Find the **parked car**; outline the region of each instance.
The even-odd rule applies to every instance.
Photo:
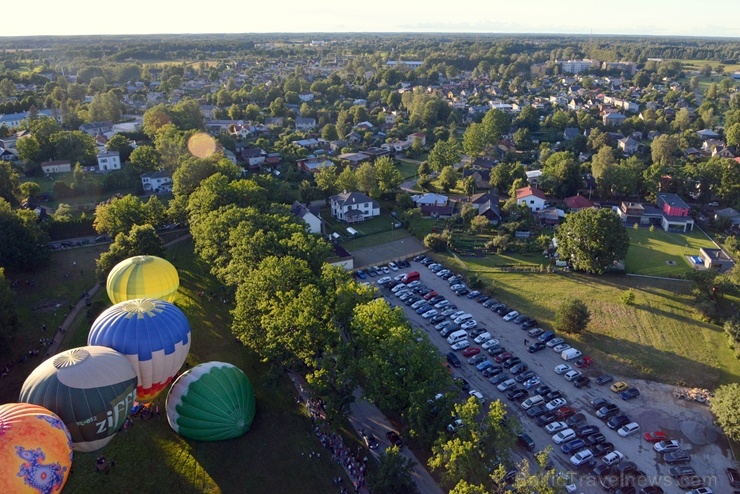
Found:
[[[451,423],[447,426],[447,428],[448,432],[453,433],[457,432],[459,429],[463,427],[463,423],[461,419],[456,419]]]
[[[607,374],[603,374],[596,379],[596,383],[599,385],[604,385],[609,383],[613,381],[613,377],[612,376]]]
[[[617,429],[625,425],[630,422],[630,418],[625,415],[617,415],[608,420],[607,425],[610,429]]]
[[[552,348],[555,353],[561,353],[571,348],[572,347],[568,344],[564,343],[557,345]]]
[[[586,447],[586,443],[581,439],[575,439],[561,445],[561,451],[566,454],[572,454]]]
[[[639,424],[635,422],[631,422],[618,429],[618,434],[623,437],[627,437],[634,434],[639,432],[640,428]]]
[[[524,383],[531,379],[532,378],[537,377],[534,371],[530,370],[524,370],[524,371],[518,374],[515,380],[519,383]],[[527,365],[525,364],[518,364],[521,365]],[[514,374],[513,370],[511,374]]]
[[[616,404],[608,403],[596,411],[596,416],[599,418],[606,419],[619,413],[620,409]]]
[[[526,322],[529,321],[530,318],[528,316],[524,315],[520,315],[514,319],[513,322],[518,325],[522,325],[521,324]]]
[[[460,325],[461,329],[468,330],[473,329],[478,326],[476,325],[478,324],[476,320],[469,320],[464,322]]]
[[[488,332],[484,332],[479,335],[474,339],[475,343],[480,344],[484,343],[492,338],[492,335]]]
[[[606,455],[616,450],[612,442],[604,442],[593,447],[593,450],[596,455],[602,455],[600,456]]]
[[[455,351],[468,348],[469,344],[468,340],[462,340],[451,345],[451,349]]]
[[[640,391],[636,388],[630,388],[620,393],[621,398],[626,401],[629,400],[636,398],[640,396]]]
[[[539,427],[542,427],[547,425],[557,420],[557,418],[554,413],[550,412],[551,413],[546,413],[538,417],[536,423]]]
[[[509,359],[502,362],[503,367],[509,369],[514,366],[520,363],[521,363],[521,359],[517,357],[513,357]]]
[[[726,468],[725,471],[728,478],[729,482],[732,487],[740,487],[740,472],[735,468]]]
[[[527,410],[526,415],[531,418],[536,418],[541,416],[547,413],[547,410],[541,405],[537,405]]]
[[[686,463],[690,462],[691,458],[689,454],[684,451],[679,449],[671,452],[666,453],[663,457],[664,461],[668,464],[679,464]]]
[[[403,446],[403,442],[399,434],[395,431],[391,430],[386,433],[386,436],[389,442],[393,445],[399,447],[397,448],[402,448]]]
[[[490,367],[489,367],[483,371],[483,376],[487,378],[498,375],[498,374],[502,373],[504,369],[503,368],[502,366],[495,365]]]
[[[506,321],[511,321],[516,318],[519,314],[517,311],[511,311],[503,317],[503,320]]]
[[[545,431],[549,434],[553,434],[557,432],[561,431],[567,428],[567,424],[566,423],[561,421],[556,421],[558,422],[550,422],[552,423],[546,425],[545,427]]]
[[[563,343],[564,343],[564,339],[559,337],[555,337],[551,339],[546,343],[549,348],[552,348]]]
[[[581,377],[582,373],[580,371],[576,370],[572,370],[567,372],[562,376],[568,381],[573,381],[579,377]]]
[[[486,401],[483,395],[480,391],[473,389],[468,392],[469,396],[476,398],[477,401],[482,404]]]
[[[570,458],[570,462],[576,466],[581,465],[587,461],[593,458],[594,456],[591,450],[587,449],[577,453]]]
[[[622,381],[617,381],[619,382],[616,382],[610,387],[611,391],[616,393],[620,393],[626,390],[629,386],[626,382]]]
[[[528,392],[524,389],[518,388],[517,388],[510,390],[507,394],[507,398],[510,400],[520,400],[524,398],[528,397]]]
[[[497,388],[500,392],[504,392],[508,391],[516,386],[516,381],[513,379],[507,379],[499,384]]]
[[[490,300],[490,296],[484,294],[482,295],[481,295],[476,298],[476,302],[482,304]]]
[[[558,417],[559,420],[564,420],[568,419],[577,413],[576,412],[576,411],[573,407],[567,406],[559,409],[555,412]]]
[[[476,365],[476,369],[481,372],[494,365],[490,360],[485,360]]]
[[[465,357],[472,357],[479,354],[481,350],[477,347],[468,347],[463,351],[462,355]]]
[[[586,442],[589,447],[592,446],[606,442],[606,438],[604,434],[599,432],[599,433],[592,434],[586,437]]]
[[[557,366],[556,365],[555,369],[555,373],[561,375],[573,370],[572,367],[567,364],[561,364]]]
[[[528,353],[535,353],[545,348],[546,348],[546,344],[543,343],[539,341],[537,341],[531,345],[527,348]]]
[[[499,340],[495,339],[491,338],[493,339],[489,339],[482,344],[481,346],[482,350],[486,350],[500,344]]]
[[[478,290],[472,290],[474,291],[470,291],[467,296],[469,299],[473,299],[481,295],[481,292]]]
[[[656,442],[663,441],[668,439],[667,435],[662,431],[657,431],[653,432],[648,432],[644,434],[644,439],[649,442]]]
[[[611,466],[620,463],[624,459],[624,455],[620,452],[615,450],[605,455],[602,459],[604,463]]]
[[[680,449],[680,445],[679,441],[675,440],[664,440],[656,443],[653,446],[656,452],[660,453],[664,453]]]
[[[521,328],[524,330],[529,330],[529,329],[534,327],[538,324],[537,320],[533,319],[529,319],[521,324]]]
[[[591,425],[584,425],[576,428],[576,432],[578,436],[583,438],[591,435],[600,432],[599,426]]]
[[[549,411],[553,411],[558,409],[566,405],[567,404],[567,400],[563,398],[556,398],[546,404],[546,409]]]
[[[584,413],[579,412],[574,414],[566,419],[566,423],[572,428],[577,428],[585,425],[586,421],[586,417]]]
[[[575,430],[571,429],[564,429],[559,432],[552,437],[552,439],[555,444],[561,444],[576,438]]]
[[[539,385],[541,382],[540,378],[536,376],[533,377],[524,382],[524,387],[528,389],[530,389],[534,387]]]
[[[454,379],[455,383],[464,391],[468,391],[470,389],[470,385],[468,381],[461,377],[459,377]]]
[[[367,447],[372,450],[377,449],[379,445],[377,440],[372,433],[373,432],[367,432],[363,430],[361,433],[361,435]]]
[[[573,381],[574,386],[579,389],[585,387],[589,386],[590,382],[589,378],[585,376],[580,376]]]
[[[510,367],[510,371],[512,375],[518,375],[528,370],[528,368],[527,364],[523,363],[520,362]],[[505,364],[504,367],[506,367]]]

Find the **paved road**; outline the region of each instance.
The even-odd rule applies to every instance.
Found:
[[[378,452],[383,450],[390,445],[385,436],[385,433],[393,429],[387,419],[375,405],[362,398],[362,390],[358,388],[354,391],[355,400],[350,406],[351,412],[350,421],[357,432],[363,429],[367,431],[371,431],[378,440],[380,444],[379,449],[372,452],[376,459],[378,458]],[[423,494],[442,494],[442,491],[436,483],[428,471],[408,448],[404,446],[401,453],[412,460],[415,464],[412,475],[419,489],[419,492]]]
[[[596,398],[603,398],[615,403],[634,420],[641,424],[643,432],[662,429],[672,438],[679,439],[683,446],[692,456],[691,464],[699,475],[709,477],[715,492],[732,493],[723,469],[732,465],[731,456],[724,439],[712,422],[708,407],[673,399],[670,393],[671,387],[663,384],[631,379],[629,383],[641,390],[641,398],[624,402],[606,386],[602,387],[593,383],[589,388],[579,390],[554,371],[555,366],[565,363],[560,356],[548,348],[534,354],[527,353],[524,341],[528,334],[515,324],[503,321],[501,317],[466,297],[458,297],[449,289],[449,285],[421,264],[413,262],[410,270],[420,271],[422,283],[445,296],[462,310],[466,310],[508,350],[513,352],[541,377],[543,383],[561,391],[571,405],[586,414],[588,424],[598,426],[610,442],[643,470],[669,494],[683,492],[668,475],[669,466],[662,462],[650,443],[643,440],[641,434],[625,438],[619,436],[596,417],[589,402]],[[488,400],[502,399],[510,409],[520,416],[523,429],[535,440],[537,451],[549,445],[556,448],[552,456],[556,468],[564,473],[574,471],[567,455],[563,454],[547,433],[531,419],[524,417],[519,406],[509,400],[460,355],[463,367],[454,370],[455,376],[465,377],[474,389],[480,390]],[[426,331],[431,341],[445,354],[450,351],[450,347],[429,322],[401,303],[411,323]],[[579,472],[579,492],[593,494],[605,492],[594,484],[596,479],[587,472]],[[600,374],[597,365],[583,373],[593,380]],[[382,292],[397,306],[399,300],[384,288]],[[462,392],[460,398],[466,398]]]

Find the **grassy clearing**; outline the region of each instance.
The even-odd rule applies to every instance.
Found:
[[[380,245],[397,240],[399,240],[410,237],[412,235],[405,229],[399,228],[392,231],[386,231],[371,235],[359,237],[355,239],[347,241],[342,244],[344,248],[351,252],[357,250]]]
[[[254,385],[258,408],[254,423],[246,435],[235,440],[211,443],[190,441],[175,434],[168,425],[165,417],[136,422],[134,427],[118,436],[100,452],[74,455],[74,470],[65,489],[71,492],[94,492],[119,493],[142,492],[212,493],[229,492],[331,492],[330,479],[343,474],[327,453],[319,459],[308,460],[309,451],[324,451],[311,432],[312,426],[302,407],[294,402],[295,391],[286,376],[260,361],[258,357],[235,342],[230,330],[229,306],[196,294],[200,291],[211,293],[220,289],[207,267],[193,255],[191,242],[185,242],[168,249],[167,256],[178,268],[181,283],[177,304],[187,314],[193,333],[193,343],[188,360],[190,365],[215,360],[230,362],[246,372]],[[68,295],[76,300],[76,295],[93,284],[87,273],[93,270],[85,266],[85,274],[64,284],[43,273],[35,275],[39,287],[34,296],[40,301]],[[91,264],[102,246],[56,252],[49,273],[55,268],[58,272],[73,259],[87,258]],[[65,349],[84,344],[90,324],[83,315],[78,318],[79,329],[68,332]],[[11,372],[21,378],[15,390],[9,390],[9,381],[3,381],[3,402],[14,401],[21,383],[35,365],[33,360],[20,369],[26,374]],[[95,458],[100,455],[116,459],[116,468],[108,476],[94,471]],[[24,321],[31,321],[27,332],[38,339],[40,319],[27,308],[21,308]],[[31,307],[38,302],[21,298],[23,304]],[[95,298],[108,301],[103,291]],[[48,325],[57,320],[47,316]],[[163,395],[158,401],[163,409]]]
[[[491,271],[489,258],[463,258],[459,261],[448,256],[447,262],[459,268],[462,260],[465,269],[479,274],[487,286],[494,286],[493,294],[502,301],[539,320],[543,327],[554,328],[555,312],[565,297],[578,298],[586,302],[593,315],[586,334],[567,337],[586,353],[594,357],[605,371],[629,377],[647,378],[668,383],[684,382],[694,385],[711,388],[740,380],[740,365],[727,345],[726,337],[720,327],[699,321],[691,306],[690,283],[614,276],[595,277],[580,274],[504,273]],[[636,293],[636,304],[628,307],[620,302],[620,295],[628,288]]]
[[[19,183],[30,182],[34,182],[38,184],[40,188],[39,194],[48,194],[53,197],[53,201],[45,202],[44,206],[51,208],[53,211],[61,203],[77,206],[87,206],[79,209],[89,211],[94,211],[96,205],[100,202],[110,197],[111,193],[99,194],[89,194],[64,198],[55,198],[53,189],[54,185],[57,181],[62,181],[69,185],[75,183],[73,172],[56,174],[51,179],[44,177],[22,178]],[[86,173],[86,180],[94,184],[103,185],[106,175],[98,173]],[[122,189],[115,192],[125,195],[135,193],[135,188]]]
[[[404,179],[405,180],[418,176],[418,164],[405,161],[401,160],[396,160],[396,165]]]
[[[654,276],[681,276],[693,270],[685,255],[699,255],[700,247],[716,247],[708,237],[698,230],[686,234],[676,233],[669,233],[657,228],[652,232],[645,228],[635,230],[629,227],[630,245],[626,260],[626,268],[629,273]],[[665,262],[672,262],[676,265],[670,265]]]

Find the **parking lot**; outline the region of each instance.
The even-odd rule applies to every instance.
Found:
[[[597,361],[589,369],[580,369],[591,381],[589,386],[579,389],[554,371],[555,367],[566,362],[549,347],[534,353],[528,353],[524,340],[528,339],[530,344],[537,340],[512,322],[505,322],[502,317],[467,296],[457,296],[450,288],[449,283],[418,262],[412,262],[410,267],[401,272],[418,271],[421,275],[421,282],[472,316],[508,351],[516,356],[540,377],[542,382],[554,390],[559,390],[570,406],[586,415],[586,424],[598,426],[608,441],[626,457],[622,462],[633,461],[647,476],[640,479],[640,485],[658,485],[667,493],[681,493],[686,492],[669,473],[670,467],[643,436],[645,432],[664,431],[669,438],[680,441],[681,448],[691,455],[691,461],[687,463],[714,493],[733,493],[724,469],[734,466],[727,439],[712,422],[713,418],[707,405],[675,399],[672,394],[673,387],[653,382],[624,379],[631,386],[639,389],[641,396],[628,401],[622,400],[618,394],[610,391],[610,383],[599,387],[595,381],[600,374]],[[535,440],[535,450],[553,447],[552,459],[558,471],[573,473],[578,493],[602,493],[606,491],[588,468],[580,471],[569,462],[570,454],[564,454],[544,429],[536,424],[536,420],[526,417],[518,401],[511,401],[468,362],[461,350],[456,352],[462,364],[460,368],[453,369],[454,376],[466,379],[473,389],[479,390],[488,401],[500,399],[519,417],[524,431]],[[640,432],[627,437],[621,437],[598,417],[589,402],[598,398],[603,398],[619,406],[622,412],[640,425]],[[429,321],[394,296],[387,287],[380,290],[393,304],[403,308],[412,324],[424,330],[443,355],[450,353],[450,346]],[[470,338],[471,346],[480,347]],[[575,369],[574,360],[567,363]],[[619,381],[621,376],[614,376],[614,381]],[[462,391],[459,398],[468,397]],[[518,449],[517,454],[527,454]]]

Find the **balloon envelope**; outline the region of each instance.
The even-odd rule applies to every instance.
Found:
[[[154,299],[134,299],[114,305],[102,313],[93,324],[88,337],[88,345],[98,345],[108,347],[126,356],[134,368],[138,377],[137,396],[138,401],[151,401],[169,384],[184,362],[188,354],[191,342],[190,326],[184,313],[171,303]]]
[[[72,442],[68,431],[58,416],[41,406],[24,403],[11,403],[0,406],[0,493],[33,493],[60,493],[70,472],[72,461]]]
[[[256,407],[253,387],[247,376],[238,367],[222,362],[208,362],[194,367],[180,376],[170,389],[166,403],[167,417],[171,427],[181,435],[195,440],[214,441],[235,438],[247,432],[254,418]]]
[[[28,376],[21,389],[20,401],[40,405],[52,411],[61,419],[71,435],[74,451],[89,452],[102,448],[108,443],[123,424],[136,398],[137,377],[133,368],[126,357],[116,351],[100,346],[87,346],[68,350],[51,357],[42,363]]]
[[[113,268],[108,275],[106,288],[110,299],[114,304],[133,299],[142,298],[154,298],[174,302],[179,285],[179,276],[174,266],[166,260],[155,256],[135,256],[122,261]]]

